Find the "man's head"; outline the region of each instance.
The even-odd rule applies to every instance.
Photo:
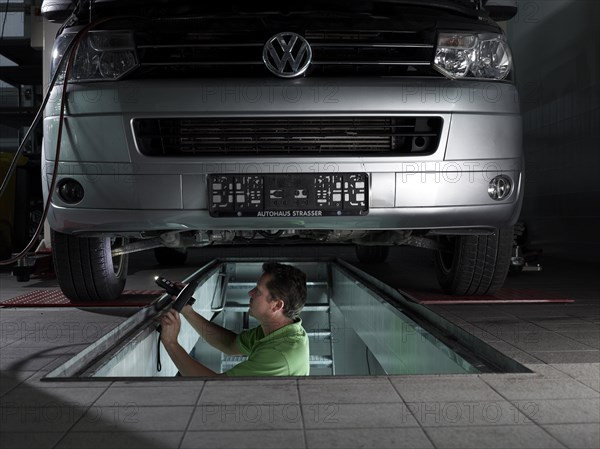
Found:
[[[281,301],[281,311],[284,316],[291,319],[296,319],[299,315],[306,301],[307,294],[306,285],[306,275],[300,270],[292,266],[272,262],[263,263],[263,274],[258,282],[257,287],[250,292],[252,299],[267,297],[266,306],[275,305],[274,302]],[[257,304],[254,311],[254,316],[261,313],[259,309],[260,305]],[[270,311],[273,308],[268,307]]]

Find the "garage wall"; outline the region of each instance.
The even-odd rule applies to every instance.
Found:
[[[600,3],[596,0],[524,0],[519,2],[519,14],[507,25],[515,60],[524,122],[524,145],[526,157],[526,190],[522,216],[528,227],[530,245],[543,249],[545,254],[556,254],[579,260],[596,261],[600,248],[600,183],[596,180],[600,174],[600,26]]]

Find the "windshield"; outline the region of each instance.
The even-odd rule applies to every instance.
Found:
[[[271,0],[220,0],[216,2],[201,2],[197,0],[93,0],[91,9],[92,15],[108,10],[114,13],[116,8],[122,13],[131,12],[135,9],[144,8],[160,9],[162,13],[171,15],[176,14],[255,13],[259,12],[286,13],[297,12],[308,13],[318,11],[327,11],[345,13],[371,13],[392,12],[399,6],[403,7],[430,8],[441,9],[467,15],[475,15],[477,11],[478,0],[288,0],[284,2]],[[51,20],[64,20],[69,14],[75,10],[78,17],[82,19],[90,16],[89,0],[43,0],[42,13]]]

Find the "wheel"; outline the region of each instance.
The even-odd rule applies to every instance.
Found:
[[[496,293],[504,282],[509,269],[513,243],[513,231],[512,227],[498,229],[494,234],[488,235],[443,236],[440,241],[446,248],[436,251],[435,264],[437,277],[440,285],[446,293],[456,295],[490,295]]]
[[[372,246],[356,245],[355,247],[357,259],[362,263],[368,264],[381,263],[385,262],[389,252],[389,246]]]
[[[61,290],[73,303],[108,301],[116,300],[121,294],[124,288],[127,274],[128,254],[112,258],[111,247],[122,244],[126,239],[112,239],[108,237],[77,237],[52,231],[52,248],[54,268]]]
[[[159,247],[154,249],[155,258],[160,265],[169,266],[179,266],[184,264],[187,258],[187,248],[177,248]]]

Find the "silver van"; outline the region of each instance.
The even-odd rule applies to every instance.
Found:
[[[53,193],[49,217],[55,266],[61,288],[72,301],[112,300],[120,296],[126,281],[128,253],[154,248],[160,263],[183,262],[187,246],[262,243],[346,243],[354,245],[361,262],[383,262],[391,245],[414,245],[435,251],[435,267],[441,288],[449,294],[472,295],[493,294],[502,284],[508,271],[513,243],[512,227],[518,217],[523,196],[523,168],[519,103],[510,49],[501,27],[490,16],[504,20],[514,14],[513,8],[489,7],[482,0],[375,0],[233,1],[121,0],[72,1],[45,0],[42,11],[47,20],[64,22],[52,48],[52,100],[45,109],[43,178],[46,198]],[[58,171],[53,171],[58,149]]]

